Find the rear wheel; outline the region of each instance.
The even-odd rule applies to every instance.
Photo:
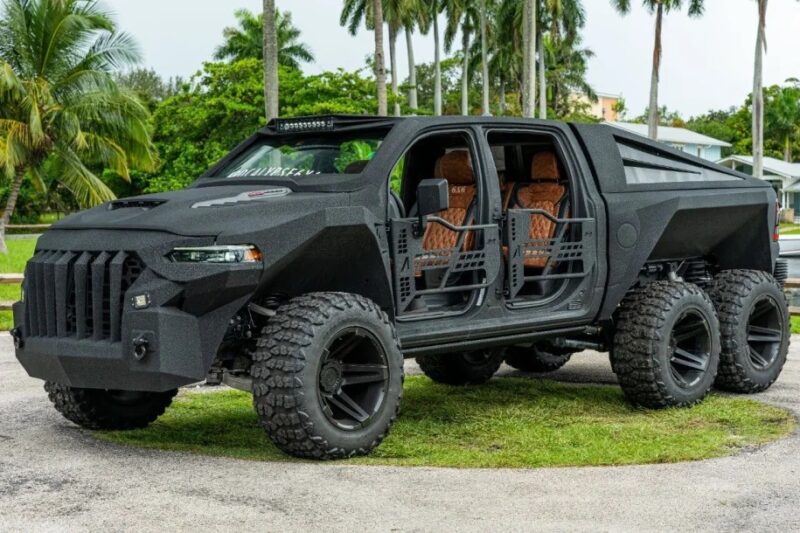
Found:
[[[785,296],[778,282],[766,272],[745,270],[724,271],[716,277],[710,293],[718,312],[721,326],[722,348],[719,371],[716,382],[717,387],[730,391],[744,393],[753,393],[765,390],[771,386],[779,376],[787,358],[791,327]]]
[[[523,372],[540,373],[544,373],[556,371],[565,365],[571,358],[574,352],[570,350],[556,347],[548,344],[542,344],[529,347],[512,346],[506,350],[505,362],[512,367]]]
[[[261,425],[271,440],[286,453],[299,457],[333,459],[367,454],[385,438],[399,411],[403,382],[403,361],[394,327],[384,312],[371,300],[348,293],[314,293],[293,299],[279,308],[262,333],[252,363],[254,404]]]
[[[418,356],[416,360],[423,372],[435,382],[451,385],[459,386],[471,384],[482,384],[486,382],[496,373],[503,361],[505,353],[504,349],[486,349],[483,350],[452,354]]]
[[[58,411],[67,419],[85,428],[95,430],[127,430],[144,428],[161,416],[169,405],[176,394],[177,390],[161,392],[116,391],[108,390],[75,388],[47,381],[44,386],[50,400]]]
[[[712,303],[708,296],[696,285],[682,282],[655,282],[635,292],[625,299],[619,312],[611,359],[613,369],[628,400],[637,405],[652,408],[693,405],[703,399],[712,387],[719,363],[720,347],[719,323]]]

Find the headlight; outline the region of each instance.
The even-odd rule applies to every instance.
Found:
[[[208,263],[225,264],[254,263],[261,262],[263,257],[261,251],[256,247],[252,245],[226,245],[224,246],[190,247],[181,247],[173,249],[167,256],[171,261],[181,263]]]

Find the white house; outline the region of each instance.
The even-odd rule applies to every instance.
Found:
[[[791,163],[765,156],[763,179],[771,183],[777,194],[783,208],[794,208],[796,220],[800,218],[800,163]],[[719,164],[750,175],[753,173],[753,156],[734,155],[719,161]]]
[[[682,128],[659,126],[658,131],[658,141],[695,156],[714,162],[719,161],[722,157],[721,149],[731,147],[729,143],[707,136]],[[648,125],[612,121],[605,124],[636,134],[647,137],[648,133]]]

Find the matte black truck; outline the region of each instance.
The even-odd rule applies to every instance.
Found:
[[[486,382],[504,361],[521,370],[539,372],[558,369],[576,352],[588,349],[610,352],[611,364],[629,401],[645,407],[687,406],[701,400],[713,386],[745,394],[764,390],[776,380],[786,360],[790,330],[782,284],[787,268],[778,259],[776,196],[769,184],[608,126],[497,118],[388,118],[332,116],[276,120],[247,140],[185,190],[117,200],[66,218],[42,236],[27,267],[22,300],[14,305],[16,356],[30,375],[45,380],[50,399],[66,418],[89,429],[143,428],[164,412],[179,387],[209,377],[252,392],[257,415],[268,436],[290,455],[327,459],[367,453],[382,441],[400,410],[404,358],[415,357],[430,379],[455,386]]]

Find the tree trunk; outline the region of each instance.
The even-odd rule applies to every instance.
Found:
[[[547,119],[547,91],[545,66],[546,64],[544,50],[544,35],[541,31],[538,37],[538,51],[539,61],[538,65],[539,71],[539,118],[543,119]]]
[[[659,115],[658,102],[658,96],[661,56],[662,56],[662,44],[663,2],[659,0],[656,16],[655,39],[653,54],[653,60],[651,81],[649,111],[648,122],[648,136],[652,139],[657,140],[658,136]]]
[[[374,56],[378,106],[378,115],[385,116],[388,114],[388,106],[384,52],[383,14],[382,7],[382,0],[373,0],[373,13],[374,33],[375,49]]]
[[[434,10],[433,17],[433,23],[434,43],[435,47],[434,54],[434,116],[442,116],[442,91],[441,68],[440,43],[440,39],[438,21],[438,14],[437,10]]]
[[[392,77],[391,85],[394,102],[394,116],[401,116],[401,107],[398,99],[399,91],[399,85],[398,76],[396,47],[397,35],[397,30],[391,23],[389,26],[389,32],[390,66]]]
[[[25,174],[24,168],[17,171],[17,172],[11,187],[5,208],[0,219],[0,253],[7,253],[7,248],[5,240],[6,232],[6,228],[14,212],[19,195],[21,187]]]
[[[469,103],[469,55],[470,33],[465,24],[462,28],[462,39],[463,51],[462,74],[461,101],[461,111],[462,115],[466,116],[470,114]]]
[[[537,32],[536,25],[537,21],[536,6],[536,0],[524,0],[523,11],[523,81],[522,86],[523,116],[527,118],[533,118],[535,113],[536,91],[536,72],[535,49],[536,45],[535,38]]]
[[[482,83],[482,110],[484,116],[491,116],[490,103],[489,69],[488,58],[487,23],[486,0],[481,0],[480,5],[480,20],[481,42]]]
[[[407,50],[409,75],[409,85],[408,102],[411,109],[415,111],[418,107],[418,100],[417,83],[416,70],[411,30],[407,27],[405,30]]]
[[[785,138],[785,143],[784,158],[785,162],[792,163],[792,151],[791,138],[788,134]]]
[[[263,56],[264,60],[264,89],[266,121],[279,117],[279,89],[278,66],[278,46],[277,37],[275,0],[263,0],[264,36],[263,48],[264,52]]]
[[[754,85],[752,98],[753,104],[752,114],[753,156],[753,175],[759,178],[763,176],[764,142],[764,106],[763,83],[763,56],[766,51],[766,38],[765,25],[768,0],[758,0],[759,18],[754,66]]]
[[[504,79],[501,79],[500,84],[499,107],[499,112],[500,116],[504,116],[506,112],[507,105],[506,100],[506,83]]]

